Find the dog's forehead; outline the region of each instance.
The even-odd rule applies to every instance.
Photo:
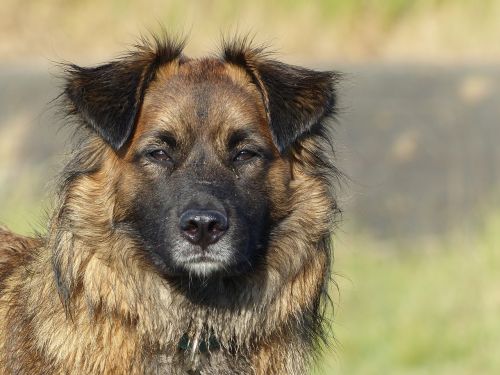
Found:
[[[215,58],[189,60],[168,64],[159,69],[154,80],[146,92],[138,125],[137,133],[146,132],[152,127],[161,127],[166,130],[179,134],[211,132],[223,137],[224,133],[239,127],[252,127],[265,135],[269,133],[262,96],[244,69]]]

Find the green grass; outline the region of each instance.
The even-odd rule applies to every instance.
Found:
[[[500,216],[490,218],[481,233],[473,238],[450,239],[431,244],[396,245],[367,240],[340,243],[337,247],[335,269],[341,276],[336,276],[341,294],[335,293],[336,308],[333,327],[338,343],[333,351],[327,353],[321,367],[315,374],[455,374],[500,374]]]
[[[26,235],[30,235],[44,230],[47,220],[47,216],[46,212],[52,203],[48,197],[48,192],[53,190],[51,183],[49,180],[50,176],[45,165],[36,167],[24,168],[20,167],[21,172],[15,177],[11,177],[5,184],[5,186],[0,186],[0,225],[5,225],[14,232]]]

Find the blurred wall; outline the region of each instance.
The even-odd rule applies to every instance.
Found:
[[[26,233],[44,222],[41,212],[50,205],[54,178],[64,162],[70,130],[56,115],[57,110],[50,101],[58,95],[61,82],[56,62],[71,60],[81,64],[94,64],[116,56],[141,34],[165,29],[190,35],[187,53],[196,55],[213,51],[221,34],[254,32],[257,43],[269,43],[286,62],[306,64],[321,69],[337,69],[345,73],[340,90],[340,117],[335,125],[338,163],[348,177],[339,189],[346,222],[381,237],[407,237],[440,234],[452,230],[470,230],[479,222],[483,213],[496,205],[500,179],[499,123],[500,46],[495,37],[499,32],[500,1],[483,1],[480,8],[467,1],[436,0],[406,1],[288,1],[242,3],[225,0],[199,1],[32,1],[6,1],[2,5],[0,28],[0,210],[0,220]]]

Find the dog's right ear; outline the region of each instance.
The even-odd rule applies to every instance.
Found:
[[[85,68],[70,64],[66,69],[67,74],[64,94],[70,105],[69,112],[80,117],[86,125],[94,131],[110,145],[115,150],[121,149],[133,132],[141,104],[146,90],[149,84],[154,78],[157,70],[161,65],[171,62],[180,57],[184,46],[184,41],[166,38],[159,38],[153,37],[153,42],[143,39],[134,51],[120,59],[97,67]]]

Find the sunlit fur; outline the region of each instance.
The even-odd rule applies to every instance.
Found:
[[[185,374],[189,369],[194,374],[282,374],[297,375],[306,373],[323,337],[323,314],[331,259],[330,238],[337,209],[333,188],[334,181],[337,177],[329,133],[335,101],[334,84],[338,77],[329,71],[318,77],[308,72],[321,83],[315,95],[305,92],[287,105],[304,112],[295,116],[296,123],[293,129],[276,133],[269,124],[269,135],[275,140],[280,155],[268,172],[269,198],[273,203],[271,214],[278,218],[271,231],[265,259],[262,265],[230,281],[196,284],[202,290],[190,295],[181,285],[159,274],[147,258],[135,233],[128,228],[112,225],[129,209],[124,202],[142,182],[135,180],[123,161],[127,148],[134,144],[134,135],[108,134],[87,118],[80,107],[69,107],[81,125],[83,138],[62,174],[58,202],[45,235],[35,239],[20,237],[0,228],[0,374]],[[223,58],[213,58],[227,67],[233,79],[249,81],[259,90],[266,90],[267,81],[277,65],[276,75],[287,69],[244,40],[225,43]],[[160,68],[167,75],[169,62],[182,59],[180,44],[157,38],[156,42],[143,44],[119,62],[120,69],[142,66],[141,83],[162,79],[157,74]],[[192,343],[215,337],[221,348],[204,353],[193,349],[179,349],[179,344],[186,335]],[[273,115],[290,122],[289,114],[277,114],[279,101],[268,98],[277,92],[262,91],[262,108],[271,123]],[[144,87],[136,92],[137,101],[141,102],[148,91]],[[94,118],[106,122],[111,121],[103,111]],[[273,90],[281,84],[280,77],[274,77]],[[98,97],[99,105],[106,105],[106,98]],[[133,113],[140,111],[140,102],[135,109],[125,108]],[[288,78],[292,79],[300,72],[296,69]],[[71,67],[70,77],[79,67]],[[268,68],[261,77],[258,70]],[[291,99],[292,93],[283,96]]]

